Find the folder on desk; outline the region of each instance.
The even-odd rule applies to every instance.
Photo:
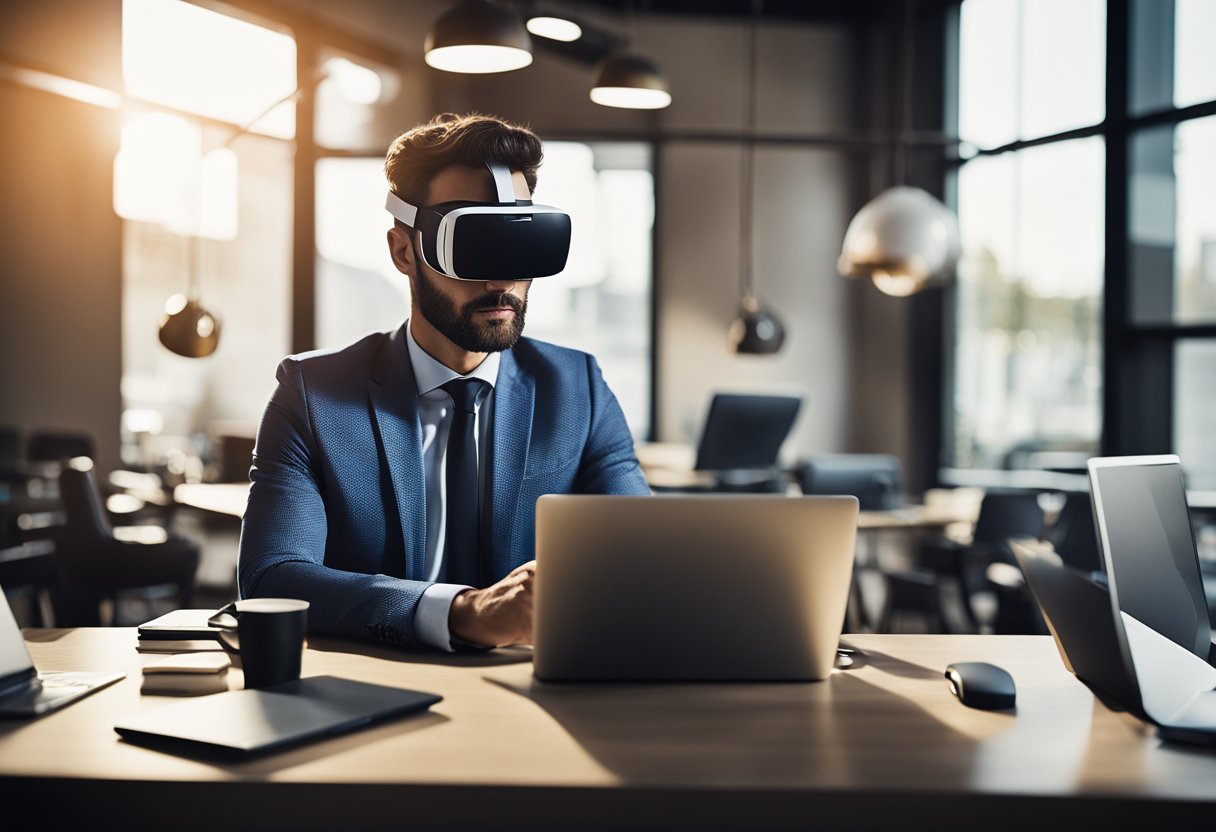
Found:
[[[250,689],[220,693],[130,716],[116,723],[114,730],[127,740],[172,751],[193,752],[211,751],[246,756],[277,750],[309,740],[342,733],[388,719],[425,710],[443,699],[438,695],[326,676],[301,679],[271,688],[256,690]]]

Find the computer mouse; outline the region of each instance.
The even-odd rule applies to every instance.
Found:
[[[965,706],[986,710],[1003,710],[1015,708],[1016,692],[1014,680],[1006,670],[991,664],[982,662],[958,662],[946,667],[945,676],[949,683],[952,692]]]

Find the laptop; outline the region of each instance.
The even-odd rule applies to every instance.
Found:
[[[237,690],[219,693],[138,713],[117,721],[115,731],[126,740],[171,752],[206,753],[242,758],[281,749],[311,740],[343,733],[403,715],[423,711],[443,698],[437,695],[329,676],[319,676],[300,679],[270,688]]]
[[[24,717],[37,716],[75,701],[90,693],[124,678],[124,673],[101,673],[62,671],[37,673],[5,594],[0,590],[0,717]]]
[[[1103,604],[1099,585],[1060,565],[1025,543],[1014,548],[1069,668],[1087,682],[1158,725],[1163,739],[1216,744],[1216,669],[1206,660],[1212,648],[1212,636],[1179,458],[1175,455],[1091,459],[1088,464],[1091,495],[1108,587]]]
[[[794,396],[723,394],[715,394],[711,402],[697,451],[695,469],[705,471],[767,470],[778,466],[779,453],[792,428],[801,405],[801,398]]]
[[[858,502],[853,496],[789,497],[774,495],[682,495],[641,497],[546,494],[539,499],[536,512],[537,571],[534,604],[534,674],[545,681],[607,680],[806,681],[825,679],[833,668],[852,576]]]

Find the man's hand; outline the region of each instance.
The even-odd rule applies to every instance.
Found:
[[[497,647],[518,644],[532,644],[533,586],[536,564],[531,561],[515,569],[500,581],[484,589],[469,589],[456,596],[449,610],[449,630],[452,635],[474,644]]]

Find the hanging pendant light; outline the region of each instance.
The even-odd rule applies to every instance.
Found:
[[[886,295],[904,297],[948,281],[960,255],[959,232],[956,214],[926,191],[904,185],[905,146],[904,137],[910,126],[913,22],[911,2],[905,2],[902,81],[902,124],[892,149],[895,185],[874,197],[854,217],[847,228],[837,266],[841,275],[851,278],[868,278]]]
[[[525,67],[533,63],[531,38],[520,18],[509,10],[489,0],[463,0],[436,19],[425,39],[425,63],[434,68],[450,72],[480,74],[511,71]]]
[[[186,294],[178,293],[169,298],[160,317],[158,332],[160,342],[173,353],[188,358],[199,358],[211,355],[219,347],[220,325],[218,318],[204,307],[199,299],[200,295],[198,273],[199,241],[197,236],[192,236],[189,249],[188,288]]]
[[[956,217],[947,207],[923,189],[898,185],[881,193],[864,206],[849,224],[837,266],[843,277],[868,278],[885,294],[903,297],[944,282],[959,257],[959,235]]]
[[[610,56],[600,64],[596,71],[590,98],[593,102],[604,106],[634,109],[661,109],[670,105],[672,99],[666,80],[657,64],[643,55],[632,52],[619,52]]]
[[[753,247],[754,143],[757,95],[756,86],[757,44],[759,21],[762,10],[762,0],[753,0],[753,18],[750,36],[749,75],[746,108],[747,138],[742,148],[741,175],[740,271],[741,295],[739,316],[730,327],[727,340],[738,354],[766,355],[778,352],[784,343],[785,329],[781,321],[761,304],[755,292],[753,274]]]

